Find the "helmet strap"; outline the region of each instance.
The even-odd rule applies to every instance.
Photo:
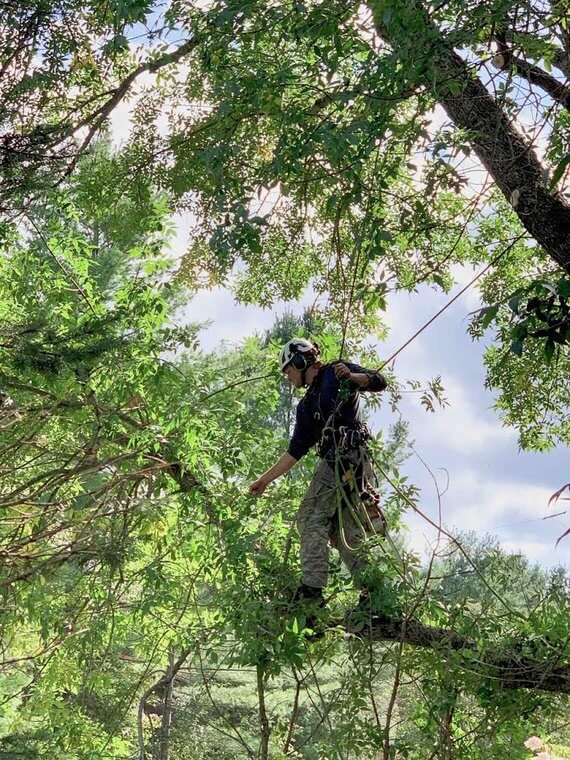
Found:
[[[306,375],[309,369],[315,364],[316,358],[316,357],[310,361],[307,361],[304,368],[301,371],[301,378],[302,386],[305,387],[307,386],[306,379]]]

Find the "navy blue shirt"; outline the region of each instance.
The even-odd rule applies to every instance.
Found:
[[[370,378],[369,387],[363,389],[350,382],[349,397],[345,400],[340,399],[341,380],[335,376],[334,363],[323,366],[313,380],[306,393],[297,406],[295,427],[288,448],[288,453],[297,460],[306,454],[321,438],[323,429],[334,411],[334,429],[343,426],[354,429],[361,423],[360,392],[376,392],[384,390],[387,386],[386,378],[378,372],[366,369],[354,363],[343,362],[351,372],[365,374]]]

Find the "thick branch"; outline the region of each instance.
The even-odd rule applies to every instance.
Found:
[[[530,83],[539,87],[547,93],[554,100],[568,110],[570,110],[570,88],[539,67],[513,55],[509,50],[501,49],[498,55],[494,57],[492,62],[498,68],[502,70],[510,70],[514,67],[515,73],[524,78]]]
[[[490,657],[483,659],[478,654],[477,659],[469,657],[468,662],[470,669],[477,668],[481,676],[493,680],[502,688],[511,690],[525,688],[560,693],[570,693],[570,664],[566,661],[541,661],[519,656],[514,653],[510,656]],[[381,641],[398,641],[414,646],[443,650],[447,648],[455,651],[478,652],[474,642],[449,630],[428,626],[414,619],[409,619],[404,621],[387,619],[380,622],[373,621],[366,633],[371,639]],[[357,636],[363,635],[359,627],[348,624],[347,630]]]
[[[553,65],[560,69],[566,77],[570,78],[570,56],[567,51],[560,50],[555,53],[553,60]]]
[[[570,274],[570,208],[559,193],[550,189],[542,167],[530,145],[524,140],[500,105],[489,93],[483,84],[431,23],[428,15],[418,2],[415,9],[426,30],[426,44],[431,43],[433,51],[426,72],[426,80],[433,78],[440,102],[456,126],[468,132],[470,142],[479,158],[517,214],[521,222],[530,234],[563,269]],[[381,4],[376,0],[369,0],[378,33],[394,47],[404,43],[401,37],[404,30],[399,28],[393,29],[383,22]]]
[[[490,95],[480,80],[472,75],[464,61],[454,51],[446,51],[436,69],[440,84],[440,101],[448,114],[457,126],[469,131],[471,144],[481,161],[517,214],[522,224],[564,270],[570,274],[570,208],[559,194],[548,187],[543,169],[534,152],[514,126],[495,99]]]

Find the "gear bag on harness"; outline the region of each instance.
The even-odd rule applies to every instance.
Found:
[[[369,537],[386,535],[386,520],[380,505],[380,495],[371,482],[372,469],[366,447],[367,443],[372,437],[371,431],[365,423],[359,423],[356,427],[334,426],[336,410],[334,410],[329,417],[323,429],[318,452],[319,457],[325,459],[338,476],[339,484],[342,489],[342,498],[345,508],[350,509],[362,527],[365,534]]]

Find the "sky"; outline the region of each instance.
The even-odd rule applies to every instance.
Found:
[[[440,491],[446,490],[441,503],[442,524],[455,535],[468,530],[496,536],[506,550],[522,553],[545,568],[570,561],[570,536],[555,547],[556,539],[570,526],[570,501],[562,501],[548,507],[549,497],[570,480],[570,453],[566,447],[547,453],[520,452],[518,447],[516,431],[503,427],[497,411],[493,409],[494,395],[484,387],[485,372],[482,357],[485,341],[473,342],[466,333],[468,314],[479,306],[477,288],[471,288],[431,326],[397,357],[395,368],[400,379],[415,378],[426,380],[441,375],[449,407],[428,414],[412,394],[404,398],[399,412],[410,424],[409,435],[418,456],[412,455],[402,468],[409,480],[421,488],[420,507],[433,521],[438,522],[439,504],[430,469],[438,478]],[[271,309],[240,305],[229,290],[217,288],[196,294],[186,309],[188,321],[211,321],[211,326],[201,334],[204,349],[215,349],[223,343],[237,345],[245,338],[269,328],[277,316],[288,310],[299,313],[313,301],[310,296],[297,303],[278,303]],[[449,296],[425,286],[414,294],[391,294],[386,315],[391,331],[385,344],[378,346],[378,365],[395,351],[472,277],[473,270],[456,268],[457,286]],[[436,531],[418,515],[409,513],[407,519],[409,527],[408,543],[425,558],[436,537]],[[130,131],[129,117],[135,101],[136,97],[117,106],[111,118],[111,133],[117,146],[127,139]],[[190,220],[177,217],[177,234],[171,251],[174,256],[181,255],[187,248]],[[387,430],[398,418],[385,402],[380,411],[371,416],[374,431]],[[445,117],[441,109],[434,113],[434,128],[440,125]],[[153,81],[151,75],[145,75],[139,84],[141,88]],[[556,517],[552,516],[566,509],[569,513]]]

